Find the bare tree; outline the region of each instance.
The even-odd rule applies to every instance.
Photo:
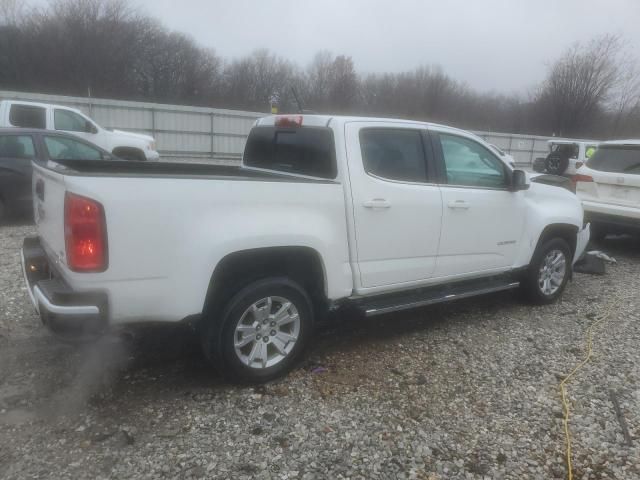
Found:
[[[637,61],[631,58],[626,58],[620,67],[620,73],[618,83],[614,86],[614,90],[610,104],[611,115],[612,115],[610,135],[614,137],[624,133],[628,128],[631,119],[639,113],[640,109],[640,72]]]
[[[156,20],[131,8],[126,0],[50,0],[43,8],[25,8],[25,0],[0,0],[0,88],[63,94],[100,96],[220,107],[268,112],[271,96],[278,95],[280,112],[298,111],[300,107],[292,92],[295,87],[304,109],[320,112],[402,117],[448,123],[470,129],[566,135],[640,135],[640,67],[636,59],[625,54],[624,43],[619,36],[605,35],[585,44],[572,47],[550,66],[546,79],[529,99],[492,93],[479,93],[451,77],[441,67],[425,65],[406,72],[359,75],[351,57],[320,51],[305,70],[263,48],[243,57],[224,61],[211,49],[202,48],[188,35],[170,31]]]
[[[621,38],[616,35],[606,35],[596,38],[585,45],[577,44],[569,50],[551,66],[549,73],[535,100],[548,115],[550,130],[559,135],[576,135],[584,132],[596,116],[604,107],[615,85],[619,82],[621,73],[617,59],[621,46]]]
[[[26,7],[24,0],[0,0],[0,26],[5,25],[17,25],[22,19],[25,13]]]

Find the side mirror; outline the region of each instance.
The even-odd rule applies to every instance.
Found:
[[[527,180],[526,173],[522,170],[513,170],[512,175],[511,190],[515,192],[516,191],[526,190],[529,189],[530,185]]]
[[[86,121],[85,124],[85,131],[88,133],[96,134],[98,131],[94,124],[92,122],[88,121]]]

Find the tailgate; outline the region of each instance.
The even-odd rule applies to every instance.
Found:
[[[594,182],[578,182],[577,190],[583,200],[612,205],[635,208],[640,208],[640,143],[606,143],[601,145],[587,163],[585,173],[592,178]]]
[[[595,199],[600,202],[617,205],[640,208],[640,175],[622,174],[618,174],[610,172],[602,172],[593,170],[592,175],[595,185]]]
[[[41,240],[42,245],[52,261],[56,261],[64,258],[65,247],[64,224],[65,178],[62,174],[44,168],[34,163],[32,186],[33,190],[34,214],[38,234]]]

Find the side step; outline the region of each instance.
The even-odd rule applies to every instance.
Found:
[[[410,309],[480,295],[517,288],[521,284],[511,276],[499,276],[459,282],[452,284],[420,288],[396,293],[353,299],[354,303],[363,310],[366,316],[374,316],[392,312]]]

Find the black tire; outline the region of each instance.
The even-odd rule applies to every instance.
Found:
[[[203,319],[206,323],[201,330],[203,351],[207,358],[221,373],[229,381],[243,383],[262,383],[278,378],[290,371],[302,354],[314,328],[314,318],[312,302],[307,294],[299,284],[285,277],[273,277],[253,282],[245,287],[232,297],[223,309],[221,315]],[[293,305],[297,311],[299,320],[299,329],[296,340],[291,350],[277,363],[271,366],[250,366],[244,363],[236,352],[235,344],[237,335],[236,328],[247,312],[250,307],[264,299],[278,297],[285,299]],[[277,356],[274,345],[267,344],[264,348],[269,349]],[[272,336],[277,327],[269,326],[267,329]],[[253,341],[248,346],[250,350],[253,345],[260,344],[260,341]],[[274,310],[278,308],[277,300],[273,300]],[[266,341],[273,341],[270,336]]]
[[[564,239],[560,238],[552,238],[547,240],[536,248],[533,257],[521,283],[521,288],[527,299],[536,305],[549,304],[555,302],[562,293],[571,275],[572,261],[572,255],[570,247]],[[562,280],[555,290],[546,293],[540,284],[541,280],[541,275],[545,274],[542,270],[549,254],[554,251],[561,252],[564,257],[565,266]],[[556,288],[553,284],[551,288]]]
[[[547,172],[551,174],[558,175],[563,175],[566,171],[569,165],[569,158],[560,154],[559,152],[551,152],[547,157],[545,161],[545,167]]]

